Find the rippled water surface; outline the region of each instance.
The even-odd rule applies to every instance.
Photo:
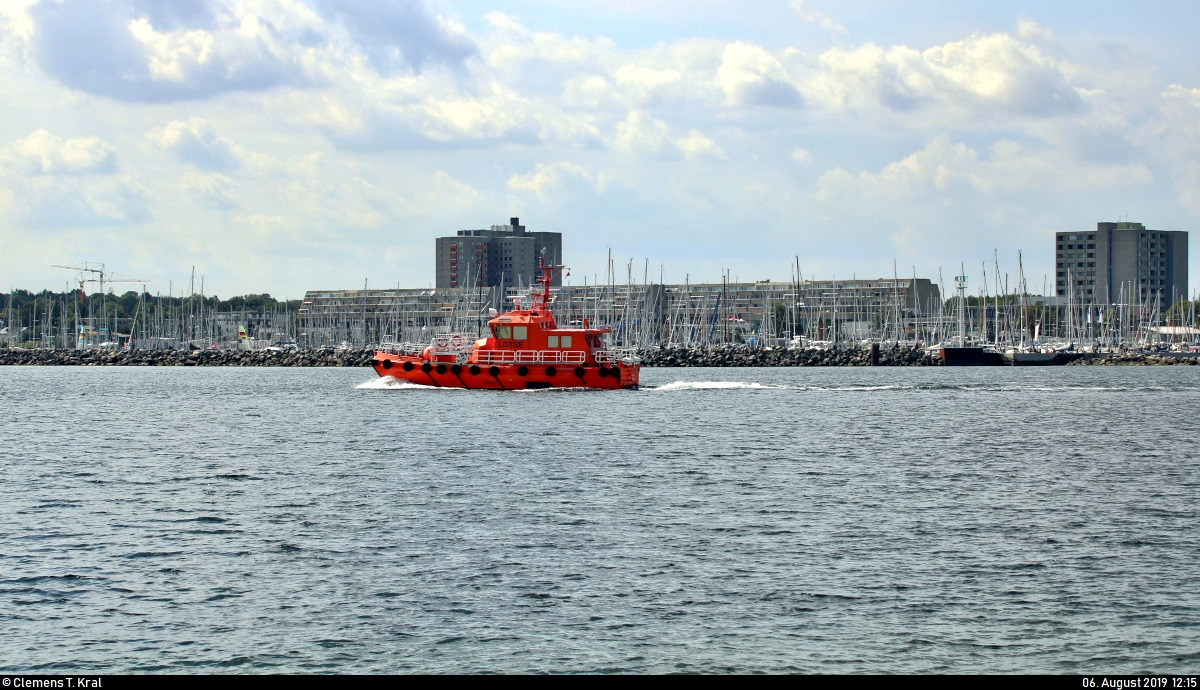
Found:
[[[1075,672],[1200,671],[1200,463],[1197,458],[1200,367],[925,369],[646,369],[641,391],[474,392],[383,386],[366,369],[0,368],[0,668],[9,671],[458,671]]]

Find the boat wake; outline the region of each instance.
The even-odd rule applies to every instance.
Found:
[[[961,383],[957,384],[935,383],[919,383],[872,385],[782,384],[738,381],[677,381],[655,386],[643,385],[641,390],[661,392],[712,390],[741,390],[860,393],[902,391],[1018,392],[1040,393],[1051,392],[1089,392],[1108,393],[1131,392],[1200,392],[1200,386],[1161,385],[1147,384],[1124,386],[1104,386],[1068,385],[1056,386],[1016,383]],[[388,376],[370,380],[357,385],[356,389],[371,390],[462,390],[457,388],[443,388],[412,383]],[[568,387],[564,386],[544,389],[514,389],[506,392],[516,392],[550,394],[591,390],[585,387]]]
[[[646,389],[661,391],[695,390],[708,389],[751,389],[790,388],[790,386],[765,385],[755,382],[711,381],[676,381],[668,384]]]
[[[735,389],[762,390],[785,390],[826,392],[835,391],[877,391],[915,389],[915,386],[896,385],[858,386],[833,386],[778,384],[767,384],[756,382],[717,381],[677,381],[655,387],[645,387],[649,390],[666,391],[705,390],[714,389],[724,390]]]
[[[417,389],[436,390],[435,387],[420,385],[400,380],[390,376],[386,376],[364,382],[356,386],[357,389],[372,390],[394,390]]]
[[[1200,387],[1190,386],[1137,385],[1131,386],[1086,386],[1072,385],[1054,386],[1019,384],[945,384],[933,383],[874,385],[845,385],[841,386],[814,384],[797,385],[793,384],[767,384],[756,382],[718,381],[676,381],[657,386],[643,386],[644,390],[668,392],[675,391],[716,390],[786,390],[802,392],[849,392],[933,391],[990,392],[1026,392],[1033,393],[1056,392],[1146,392],[1150,391],[1187,392],[1200,391]]]

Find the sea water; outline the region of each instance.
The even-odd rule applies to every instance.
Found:
[[[463,391],[385,384],[368,369],[5,367],[0,372],[0,665],[4,672],[1143,672],[1196,673],[1200,668],[1200,471],[1200,367],[665,369],[644,369],[639,391]]]

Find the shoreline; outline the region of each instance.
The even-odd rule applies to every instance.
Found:
[[[658,348],[641,351],[642,365],[648,367],[795,367],[832,366],[943,366],[939,358],[918,349],[897,347],[889,349],[878,349],[878,363],[871,364],[871,350],[867,348],[850,348],[838,350],[820,350],[814,349],[792,350],[788,349],[764,350],[736,348],[722,349],[676,348]]]
[[[321,348],[291,351],[256,350],[252,351],[226,350],[46,350],[27,348],[1,348],[0,366],[171,366],[370,367],[375,350],[371,349],[353,349]],[[832,366],[855,367],[875,366],[890,367],[942,367],[941,359],[921,349],[897,348],[879,350],[877,363],[871,364],[871,351],[866,348],[851,348],[840,350],[783,350],[654,348],[640,352],[643,367],[656,368],[828,367]],[[1200,364],[1200,353],[1089,353],[1063,366],[1192,366]]]
[[[289,351],[256,350],[250,351],[228,350],[48,350],[12,348],[0,350],[0,365],[23,366],[233,366],[320,367],[369,367],[375,350],[323,348]]]

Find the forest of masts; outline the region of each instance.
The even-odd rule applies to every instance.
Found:
[[[298,303],[279,303],[267,296],[252,295],[225,301],[205,295],[203,278],[197,283],[194,274],[185,289],[176,294],[171,282],[167,295],[130,291],[118,296],[111,288],[86,295],[81,279],[79,288],[58,293],[49,291],[34,294],[24,291],[11,291],[0,313],[0,338],[9,345],[50,349],[172,349],[237,347],[249,341],[258,345],[260,336],[264,346],[273,340],[283,343],[294,338]]]
[[[554,315],[560,327],[609,326],[608,344],[615,348],[684,347],[844,347],[876,342],[885,346],[994,345],[1003,349],[1079,346],[1101,349],[1139,348],[1197,343],[1196,301],[1142,292],[1124,284],[1109,303],[1100,303],[1074,289],[1049,303],[1031,293],[1021,269],[1012,288],[997,264],[983,268],[976,294],[967,294],[965,275],[955,276],[958,292],[945,301],[931,294],[922,304],[917,293],[905,296],[900,279],[871,281],[878,289],[864,297],[860,281],[814,280],[803,276],[798,258],[791,266],[789,283],[737,283],[724,271],[720,283],[666,285],[652,280],[647,259],[639,282],[631,258],[620,283],[610,254],[604,278],[552,290]],[[12,291],[0,314],[0,337],[11,346],[76,349],[150,349],[298,347],[372,348],[383,343],[426,343],[436,334],[458,332],[481,337],[491,316],[528,300],[529,284],[506,289],[495,287],[347,292],[359,298],[329,306],[235,298],[224,302],[205,294],[193,277],[186,291],[165,294],[100,292],[88,295],[81,289],[61,293]],[[947,295],[939,269],[939,295]]]

